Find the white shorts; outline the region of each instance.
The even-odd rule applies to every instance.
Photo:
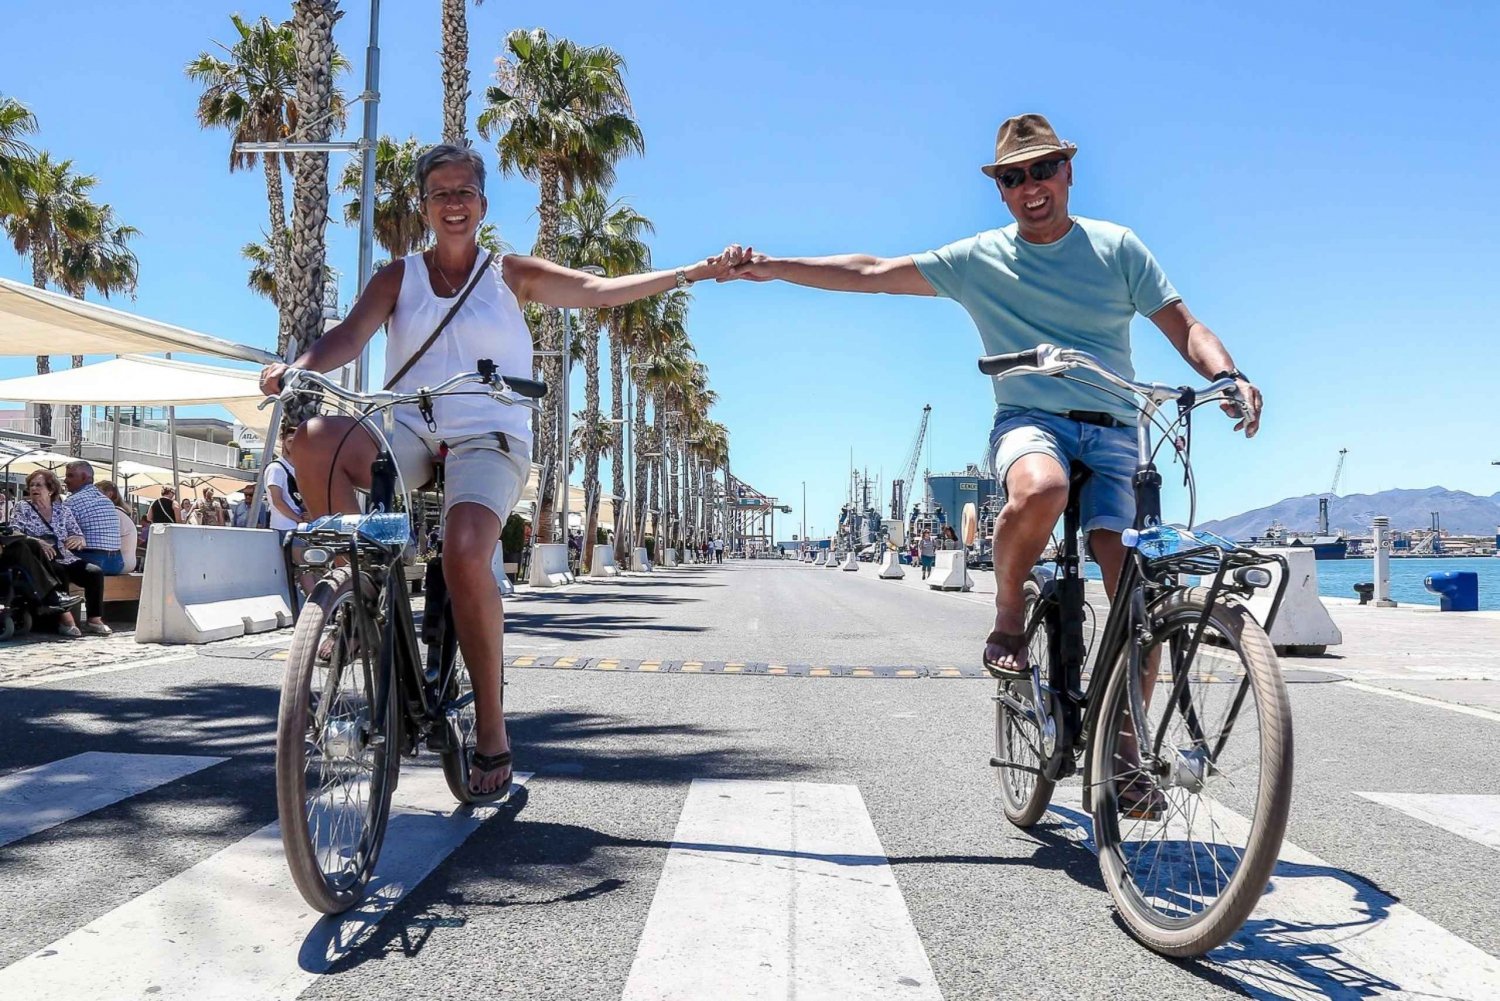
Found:
[[[529,446],[512,438],[505,439],[510,450],[503,449],[499,435],[472,435],[431,443],[407,424],[397,419],[391,442],[392,453],[406,487],[412,491],[433,482],[436,448],[445,443],[448,449],[444,464],[444,517],[458,503],[476,503],[494,512],[503,526],[521,498],[530,472]],[[380,437],[366,426],[379,447]]]

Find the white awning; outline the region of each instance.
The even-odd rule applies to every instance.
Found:
[[[179,352],[242,360],[264,364],[280,360],[269,352],[139,316],[111,307],[87,302],[0,277],[0,355],[25,356],[49,354],[71,355]]]
[[[269,424],[272,411],[256,409],[263,398],[258,385],[258,372],[135,355],[76,368],[0,381],[0,400],[84,406],[173,405],[220,405],[242,424],[263,431]]]

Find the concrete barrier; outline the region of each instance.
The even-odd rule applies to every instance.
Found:
[[[878,574],[878,579],[904,579],[904,571],[899,560],[899,553],[892,551],[888,551],[881,555]]]
[[[943,550],[935,553],[935,565],[927,581],[929,587],[934,589],[968,591],[973,589],[973,580],[968,574],[963,550]]]
[[[824,567],[830,569],[838,568],[842,564],[843,558],[841,554],[830,552],[829,557]]]
[[[616,561],[613,545],[607,544],[597,544],[591,549],[591,553],[588,577],[608,577],[620,575],[620,569]]]
[[[829,555],[828,551],[819,549],[816,554],[813,561],[813,565],[821,567],[825,565]]]
[[[853,571],[857,572],[859,568],[859,563],[856,552],[851,551],[846,557],[842,565],[841,569],[845,571]]]
[[[647,551],[645,547],[634,547],[631,559],[631,570],[639,572],[650,572],[653,568],[649,560]]]
[[[561,543],[533,544],[530,568],[529,584],[534,587],[553,587],[573,583],[575,579],[569,569],[567,545]]]
[[[505,555],[502,542],[497,541],[491,565],[491,570],[498,587],[501,597],[509,597],[515,593],[515,589],[507,574]]]
[[[670,568],[678,566],[679,564],[677,556],[677,551],[673,548],[667,548],[663,550],[663,557],[660,565]]]
[[[289,627],[293,622],[285,560],[278,533],[263,529],[254,530],[171,524],[152,525],[143,576],[135,639],[137,643],[195,644]]]
[[[1270,632],[1271,642],[1278,652],[1296,655],[1314,655],[1324,653],[1329,646],[1342,644],[1342,636],[1319,597],[1316,558],[1310,549],[1303,547],[1261,549],[1257,547],[1258,552],[1287,558],[1289,578],[1285,594]],[[1264,622],[1281,573],[1277,564],[1266,564],[1273,575],[1272,585],[1257,591],[1247,606],[1258,622]]]

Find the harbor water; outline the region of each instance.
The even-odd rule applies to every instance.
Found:
[[[1500,559],[1494,558],[1394,558],[1390,560],[1390,597],[1399,604],[1438,606],[1440,597],[1425,589],[1424,582],[1427,575],[1447,571],[1469,571],[1478,574],[1480,610],[1500,610]],[[1373,581],[1373,559],[1317,560],[1319,592],[1323,596],[1357,599],[1353,584]],[[1101,579],[1096,565],[1090,563],[1085,566],[1085,575],[1090,579]]]

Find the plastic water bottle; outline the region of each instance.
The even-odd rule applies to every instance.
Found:
[[[324,529],[334,529],[347,534],[358,533],[368,540],[385,545],[405,544],[412,541],[410,518],[405,512],[377,512],[369,515],[360,514],[328,515],[318,519],[309,526],[311,530]]]
[[[1155,525],[1140,530],[1128,529],[1122,534],[1122,542],[1126,547],[1138,549],[1147,558],[1153,559],[1175,554],[1193,547],[1196,542],[1191,533],[1180,531],[1168,525]]]
[[[1234,543],[1209,531],[1192,532],[1174,528],[1168,525],[1156,525],[1141,530],[1129,529],[1122,533],[1122,542],[1126,547],[1138,549],[1147,558],[1153,559],[1203,547],[1216,546],[1228,551],[1236,547]]]

